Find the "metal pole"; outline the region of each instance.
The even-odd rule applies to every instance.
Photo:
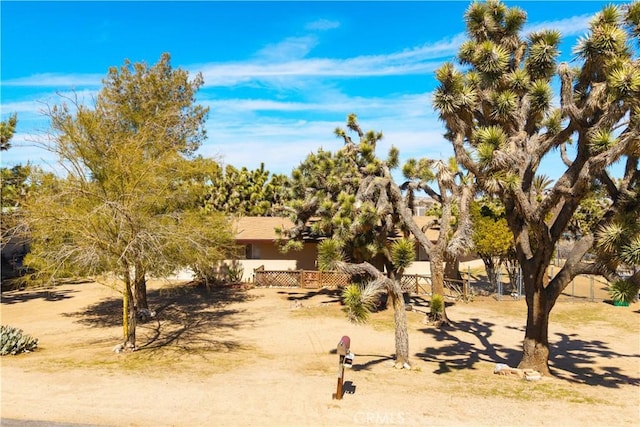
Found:
[[[518,297],[520,298],[523,294],[523,276],[522,269],[519,265],[518,270]]]

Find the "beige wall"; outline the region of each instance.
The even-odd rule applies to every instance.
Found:
[[[305,243],[303,249],[299,251],[290,251],[286,253],[281,253],[273,242],[261,242],[259,243],[254,243],[252,251],[255,258],[246,261],[263,261],[288,260],[293,261],[297,264],[294,269],[301,269],[312,270],[316,269],[317,251],[317,244],[313,243]]]
[[[405,269],[404,273],[407,274],[423,274],[427,275],[430,274],[430,265],[428,261],[414,261],[409,267]]]

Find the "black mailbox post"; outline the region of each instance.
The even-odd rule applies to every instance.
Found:
[[[350,353],[350,338],[347,336],[343,336],[339,342],[337,346],[337,353],[339,357],[338,370],[338,378],[336,394],[334,395],[334,399],[341,400],[343,395],[344,370],[345,366],[345,358],[350,355],[350,363],[354,357]]]

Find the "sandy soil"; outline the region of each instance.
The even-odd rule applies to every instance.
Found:
[[[637,425],[640,421],[640,303],[625,308],[603,303],[561,301],[553,312],[549,334],[552,345],[552,366],[555,377],[533,382],[492,374],[496,362],[516,366],[520,354],[526,308],[523,301],[480,298],[470,303],[451,303],[447,312],[456,325],[439,331],[424,321],[424,301],[418,298],[413,301],[417,310],[406,312],[410,323],[410,346],[413,370],[398,370],[391,367],[394,344],[392,310],[375,313],[366,326],[347,323],[335,292],[292,289],[211,290],[157,283],[150,288],[150,304],[159,312],[156,319],[138,326],[138,352],[117,355],[110,350],[121,340],[121,303],[117,292],[94,283],[63,285],[51,291],[12,291],[2,293],[1,321],[40,339],[38,350],[29,354],[1,357],[1,417],[114,426],[262,426],[445,425],[450,426],[577,425]],[[331,398],[337,387],[337,343],[344,334],[350,336],[355,358],[353,368],[345,371],[345,395],[341,401]]]

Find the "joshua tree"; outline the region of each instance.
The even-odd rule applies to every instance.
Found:
[[[523,272],[528,310],[521,367],[535,369],[549,375],[549,350],[548,331],[549,315],[559,295],[576,275],[584,272],[609,274],[606,263],[587,263],[583,256],[603,238],[594,232],[630,208],[629,200],[637,200],[639,185],[638,158],[640,154],[640,64],[636,50],[640,27],[640,2],[624,6],[607,6],[592,20],[589,34],[580,40],[574,51],[579,62],[577,67],[556,63],[561,34],[553,30],[534,32],[521,39],[520,32],[527,14],[519,8],[509,8],[497,1],[475,2],[464,13],[469,39],[460,46],[458,59],[465,69],[461,72],[451,63],[445,64],[435,73],[440,84],[434,95],[434,105],[445,125],[458,162],[475,176],[480,189],[501,199],[505,206],[507,222],[514,237],[516,255]],[[601,186],[610,200],[599,221],[574,246],[563,267],[549,281],[547,268],[553,256],[555,245],[565,231],[578,207],[593,185]],[[566,165],[561,175],[547,191],[541,194],[535,191],[535,183],[542,158],[559,154]],[[623,177],[615,182],[607,167],[615,162],[624,163]],[[558,105],[554,105],[553,89],[556,81],[559,85]]]

